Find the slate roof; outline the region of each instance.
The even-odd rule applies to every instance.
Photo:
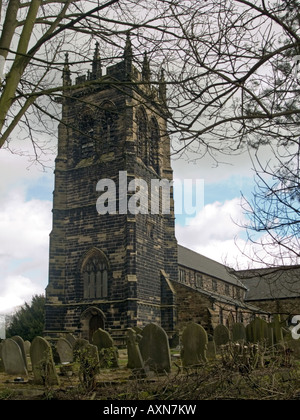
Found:
[[[247,301],[270,300],[277,299],[300,298],[300,266],[285,266],[281,267],[237,271],[236,274],[246,286],[248,290],[245,299]]]
[[[212,277],[226,282],[246,289],[244,285],[235,275],[231,274],[230,269],[224,265],[202,255],[185,247],[178,245],[178,264],[187,268],[189,268]]]

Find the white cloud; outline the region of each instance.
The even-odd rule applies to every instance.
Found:
[[[26,301],[30,301],[33,294],[43,294],[47,284],[48,264],[49,242],[49,235],[51,228],[51,214],[52,202],[35,199],[26,201],[25,196],[26,189],[19,188],[7,192],[2,199],[0,213],[0,313],[8,312],[16,306],[22,305]]]
[[[31,299],[34,294],[43,294],[44,290],[42,286],[33,282],[32,280],[24,276],[20,275],[9,275],[3,279],[3,283],[2,290],[0,296],[0,314],[10,313],[12,309],[24,304],[26,302],[30,303]]]
[[[232,200],[228,200],[223,203],[216,201],[215,203],[206,205],[194,218],[189,220],[189,224],[185,226],[176,225],[176,235],[178,243],[219,262],[224,263],[230,266],[236,266],[237,261],[248,265],[249,262],[247,258],[242,256],[237,246],[243,249],[245,245],[245,241],[238,236],[244,232],[241,226],[245,221],[241,205],[241,201],[238,197]]]
[[[37,253],[45,252],[48,246],[47,241],[51,225],[51,210],[52,204],[48,201],[43,201],[35,199],[26,202],[23,194],[19,192],[13,192],[7,197],[0,210],[0,255],[7,255],[12,258],[31,258]]]

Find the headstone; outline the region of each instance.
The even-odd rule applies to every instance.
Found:
[[[69,341],[67,339],[63,338],[59,338],[56,344],[56,348],[59,355],[60,361],[60,363],[69,363],[73,362],[73,348]]]
[[[241,323],[235,323],[232,328],[232,341],[234,342],[238,342],[242,341],[245,342],[246,340],[246,331],[245,326]]]
[[[171,361],[170,350],[169,346],[168,337],[165,331],[159,326],[153,323],[149,323],[151,324],[146,325],[142,332],[142,337],[139,346],[142,357],[146,367],[149,367],[150,370],[160,373],[170,372],[171,368]]]
[[[118,362],[118,354],[117,349],[114,344],[114,342],[112,338],[108,332],[100,328],[94,332],[92,339],[92,343],[97,346],[99,355],[100,363],[100,367],[110,367],[115,368],[119,367]]]
[[[216,358],[216,347],[215,342],[212,335],[208,335],[208,339],[206,355],[208,360],[215,360]]]
[[[34,381],[36,384],[49,385],[55,385],[59,384],[59,380],[56,371],[53,359],[52,350],[50,345],[43,337],[37,336],[32,342],[30,350],[30,356],[32,365],[32,369],[34,377]]]
[[[10,338],[13,340],[19,345],[22,355],[26,369],[28,370],[27,359],[26,351],[25,346],[24,340],[19,336],[14,336]]]
[[[63,338],[67,339],[73,348],[76,342],[76,338],[73,334],[69,333]]]
[[[14,375],[27,376],[28,372],[24,362],[24,359],[20,348],[18,344],[14,340],[10,339],[6,339],[2,344],[2,358],[6,374]]]
[[[31,344],[30,341],[26,340],[25,339],[24,344],[26,356],[30,356],[30,348]]]
[[[89,344],[88,340],[79,338],[78,339],[77,338],[73,347],[73,359],[74,361],[78,361],[79,360],[79,356],[82,349],[83,349]]]
[[[220,324],[216,326],[214,330],[214,339],[216,346],[224,345],[228,343],[230,338],[228,329],[225,325],[221,324]]]
[[[274,332],[273,331],[274,340],[274,344],[277,344],[283,341],[283,332],[280,315],[278,314],[277,314],[273,316]]]
[[[0,342],[0,372],[5,372],[4,364],[2,358],[2,348],[3,342]]]
[[[88,390],[93,389],[96,384],[96,376],[100,370],[100,362],[99,357],[98,350],[96,346],[89,343],[86,344],[82,341],[79,346],[78,340],[74,347],[74,355],[76,359],[79,364],[79,369],[78,373],[80,382],[83,387]]]
[[[127,367],[133,370],[133,372],[139,375],[143,376],[146,374],[145,369],[144,363],[140,352],[137,335],[135,330],[131,328],[130,327],[127,331],[126,341],[127,345],[127,349],[128,359]]]
[[[182,341],[182,346],[181,355],[182,363],[184,367],[189,366],[195,366],[207,361],[206,353],[208,340],[207,334],[202,326],[191,321],[185,328],[182,334],[181,343]]]
[[[248,342],[255,343],[266,341],[269,341],[270,334],[269,331],[268,323],[264,320],[258,317],[257,317],[249,323],[246,327],[246,334]]]

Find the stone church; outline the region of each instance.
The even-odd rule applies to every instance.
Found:
[[[125,188],[134,180],[143,180],[145,188],[151,189],[151,180],[167,180],[171,183],[173,175],[170,160],[170,141],[166,125],[166,87],[163,72],[155,85],[150,84],[150,66],[146,53],[139,71],[133,63],[132,45],[128,36],[122,60],[107,68],[104,76],[98,45],[95,50],[90,71],[73,82],[67,55],[63,73],[63,84],[62,115],[58,133],[58,152],[55,163],[55,186],[53,196],[53,227],[50,236],[49,280],[46,290],[46,316],[45,335],[55,338],[69,332],[88,340],[99,326],[110,332],[117,342],[121,342],[128,327],[141,327],[150,322],[159,323],[165,330],[171,339],[187,321],[193,320],[203,325],[208,331],[218,323],[228,324],[235,321],[248,321],[259,309],[244,301],[246,288],[237,277],[225,267],[177,244],[175,233],[174,204],[172,186],[168,191],[169,211],[163,212],[163,194],[158,194],[158,212],[150,212],[150,202],[140,206],[138,212],[128,212],[124,206],[138,192]],[[101,214],[97,211],[96,204],[100,194],[97,182],[104,179],[112,181],[115,186],[114,198],[104,191],[113,211]]]

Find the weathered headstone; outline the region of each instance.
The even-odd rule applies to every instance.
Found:
[[[283,338],[283,332],[280,315],[278,314],[277,314],[273,316],[273,322],[274,326],[273,335],[274,344],[278,344],[278,343],[282,342]]]
[[[59,355],[60,361],[60,363],[69,363],[73,362],[73,348],[69,341],[64,338],[59,338],[56,344],[56,348]]]
[[[5,371],[4,364],[2,358],[2,347],[3,343],[1,341],[0,344],[0,372],[4,372]]]
[[[25,340],[24,343],[25,350],[26,356],[30,356],[30,348],[31,344],[29,340]]]
[[[63,338],[67,339],[73,348],[76,342],[76,339],[74,335],[70,333],[69,333]]]
[[[79,364],[79,369],[78,373],[80,382],[85,389],[89,390],[93,389],[96,384],[96,376],[100,371],[100,363],[98,351],[97,346],[91,344],[87,342],[87,344],[81,342],[80,345],[74,347],[75,358]]]
[[[149,367],[150,370],[160,373],[170,372],[171,368],[171,361],[170,350],[169,346],[168,337],[165,331],[159,326],[153,323],[149,323],[151,324],[146,325],[142,332],[142,337],[139,343],[139,346],[142,357],[146,367]]]
[[[133,370],[134,373],[144,376],[146,373],[144,364],[140,351],[136,332],[134,329],[130,328],[127,331],[126,341],[127,345],[127,350],[128,360],[127,367]]]
[[[22,355],[26,369],[28,370],[27,358],[25,346],[24,340],[19,336],[14,336],[10,338],[13,340],[19,345]]]
[[[216,346],[224,345],[228,343],[230,338],[228,329],[225,325],[221,324],[220,324],[216,326],[214,330],[214,339]]]
[[[2,344],[2,358],[6,374],[27,376],[28,372],[24,362],[24,359],[20,348],[18,344],[14,340],[10,339],[6,339]]]
[[[212,335],[208,335],[208,339],[206,355],[208,360],[215,360],[216,358],[216,345]]]
[[[30,356],[32,365],[32,369],[34,377],[34,381],[36,384],[49,385],[55,385],[59,384],[59,380],[56,371],[53,359],[52,350],[50,345],[43,337],[37,336],[32,342],[30,350]]]
[[[191,366],[195,366],[207,361],[206,353],[207,349],[208,338],[206,332],[202,326],[191,321],[185,328],[182,334],[181,340],[182,344],[181,356],[183,367]]]
[[[234,323],[232,329],[232,341],[235,342],[246,341],[246,330],[245,326],[241,323]]]
[[[266,341],[270,340],[269,339],[270,334],[269,333],[269,329],[268,325],[266,321],[258,317],[257,317],[249,323],[246,327],[246,334],[248,342],[255,343]]]
[[[108,332],[100,328],[94,332],[92,339],[92,343],[97,346],[99,355],[100,363],[100,367],[110,367],[114,368],[118,367],[118,354],[117,349],[114,344],[114,342],[112,338]]]

